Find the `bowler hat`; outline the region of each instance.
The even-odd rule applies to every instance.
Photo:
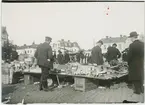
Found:
[[[137,37],[138,35],[136,31],[132,31],[134,32],[131,32],[129,38],[133,37]]]
[[[103,41],[100,40],[96,43],[100,43],[103,44]]]
[[[46,36],[45,39],[45,41],[51,41],[53,39],[50,37]]]

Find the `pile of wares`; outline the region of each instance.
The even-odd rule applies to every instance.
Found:
[[[17,72],[22,71],[27,68],[28,68],[28,67],[25,62],[14,61],[10,63],[10,68],[14,71],[12,72]]]
[[[56,71],[60,73],[60,72],[63,73],[70,75],[85,76],[95,78],[95,77],[98,78],[105,78],[107,79],[116,77],[120,74],[124,74],[128,72],[128,68],[127,63],[121,62],[120,62],[115,66],[111,66],[107,63],[104,63],[104,65],[97,66],[91,65],[82,65],[78,63],[69,63],[65,65],[59,65],[55,66],[57,65],[54,66],[55,70]]]

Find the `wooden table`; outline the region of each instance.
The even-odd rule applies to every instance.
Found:
[[[59,86],[61,86],[60,83],[59,76],[69,76],[74,77],[74,84],[75,90],[85,91],[88,90],[98,87],[99,83],[99,80],[109,80],[118,78],[128,75],[128,73],[124,74],[121,74],[116,77],[112,78],[96,77],[87,76],[83,75],[74,75],[63,73],[55,73],[51,71],[50,70],[50,74],[56,75],[57,81]],[[41,74],[41,69],[35,70],[37,69],[32,70],[34,69],[30,70],[24,70],[24,80],[26,85],[28,84],[32,84],[33,82],[33,78],[32,74]]]

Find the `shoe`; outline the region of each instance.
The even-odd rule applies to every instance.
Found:
[[[50,90],[47,88],[43,88],[43,92],[44,91],[48,92]]]
[[[52,90],[53,89],[59,86],[55,84],[53,85],[52,85],[48,88]]]

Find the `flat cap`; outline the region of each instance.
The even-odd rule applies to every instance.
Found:
[[[100,40],[96,43],[100,43],[103,44],[103,41]]]
[[[53,39],[50,37],[46,36],[45,39],[45,41],[51,41]]]

